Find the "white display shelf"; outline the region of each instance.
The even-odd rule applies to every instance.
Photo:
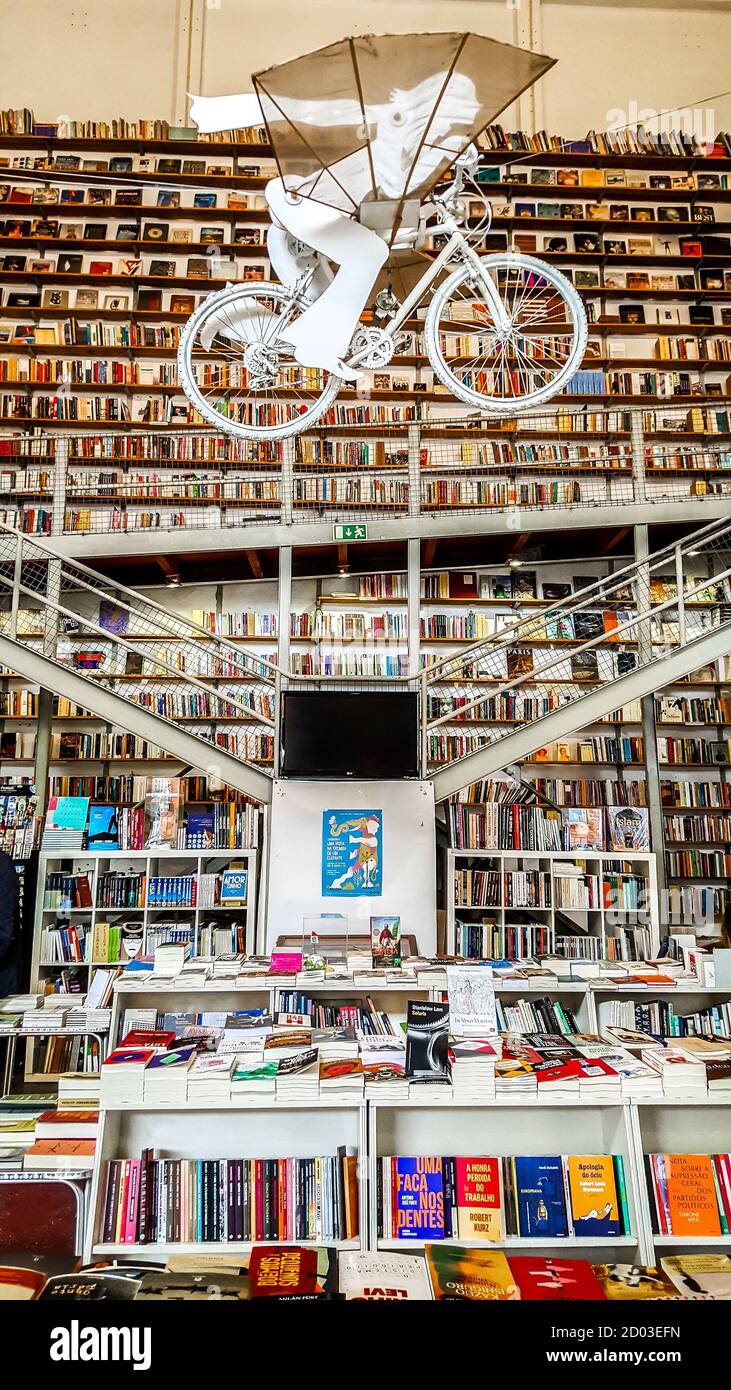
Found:
[[[709,1236],[667,1235],[659,1235],[655,1234],[652,1241],[656,1247],[664,1247],[681,1246],[690,1248],[723,1247],[731,1244],[731,1235]]]
[[[119,1113],[151,1114],[160,1113],[193,1114],[203,1111],[218,1113],[257,1111],[269,1111],[344,1110],[360,1109],[364,1103],[362,1099],[321,1097],[308,1100],[281,1100],[264,1097],[245,1102],[234,1099],[206,1104],[201,1102],[174,1102],[167,1104],[160,1102],[133,1102],[129,1104],[117,1103],[100,1107],[100,1113],[110,1114]]]
[[[146,1243],[97,1243],[92,1246],[92,1255],[97,1256],[166,1258],[171,1255],[200,1256],[204,1258],[211,1255],[234,1255],[238,1253],[250,1253],[254,1245],[275,1248],[294,1244],[290,1241],[270,1241],[263,1240],[255,1242],[230,1241]],[[297,1239],[296,1245],[316,1249],[324,1244],[339,1250],[360,1250],[360,1238],[339,1241],[322,1239],[312,1241]]]
[[[613,914],[626,921],[627,928],[645,924],[649,927],[652,951],[658,953],[660,937],[656,858],[651,852],[623,851],[560,851],[450,848],[447,852],[447,952],[454,955],[456,949],[456,922],[459,914],[478,912],[503,927],[510,926],[512,912],[520,912],[533,917],[551,933],[551,940],[555,943],[556,936],[570,934],[572,921],[577,936],[595,939],[601,943],[601,955],[607,958],[607,938],[621,936],[622,920],[610,924],[609,917]],[[612,873],[608,865],[618,862],[630,865],[630,872],[647,880],[647,890],[642,923],[638,922],[634,909],[607,909],[604,904],[604,883]],[[498,875],[498,901],[495,905],[461,904],[456,901],[456,877],[461,862],[473,861],[478,871],[484,861],[493,861]],[[586,866],[584,875],[596,877],[598,887],[598,905],[589,908],[564,907],[557,903],[556,881],[561,864]],[[504,874],[527,870],[547,873],[551,882],[551,905],[523,906],[509,905],[506,901]],[[644,921],[644,914],[649,912],[649,923]]]
[[[542,1238],[519,1237],[514,1236],[495,1241],[485,1241],[456,1238],[458,1244],[469,1248],[490,1249],[511,1249],[517,1253],[523,1249],[567,1249],[575,1258],[577,1246],[582,1249],[637,1248],[637,1239],[633,1234],[628,1236],[590,1237],[569,1236],[565,1237],[549,1236]],[[422,1251],[427,1242],[416,1240],[401,1240],[394,1238],[377,1237],[377,1248],[383,1250],[398,1250],[406,1254],[409,1250]],[[450,1240],[430,1242],[436,1245],[452,1243]]]

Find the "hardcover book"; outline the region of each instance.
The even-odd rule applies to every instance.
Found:
[[[456,1157],[456,1191],[458,1215],[458,1235],[461,1240],[472,1240],[499,1241],[503,1235],[499,1167],[498,1159],[492,1157]]]
[[[400,1156],[393,1160],[397,1239],[402,1240],[433,1241],[443,1239],[445,1232],[442,1158],[429,1156],[408,1157]]]
[[[605,1155],[570,1155],[567,1160],[569,1188],[574,1229],[578,1240],[583,1236],[617,1236],[622,1233],[612,1157]]]
[[[448,1043],[449,1019],[449,1004],[423,1000],[408,1000],[407,1012],[406,1075],[414,1080],[449,1083]]]
[[[455,1244],[427,1244],[425,1250],[428,1271],[434,1298],[438,1300],[516,1301],[520,1299],[520,1292],[506,1256],[500,1251],[466,1247]]]
[[[520,1237],[552,1236],[565,1238],[568,1234],[564,1196],[563,1168],[560,1156],[516,1156],[514,1160],[514,1181]]]

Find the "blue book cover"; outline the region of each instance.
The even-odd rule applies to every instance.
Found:
[[[188,848],[209,848],[213,846],[214,840],[214,812],[188,812],[186,823],[186,842]]]
[[[89,807],[88,818],[87,845],[88,850],[103,848],[114,850],[119,850],[118,812],[116,806],[105,804],[93,804]]]
[[[565,1206],[563,1172],[560,1156],[515,1156],[515,1183],[520,1237],[550,1236],[565,1237],[568,1233]]]
[[[396,1188],[397,1238],[403,1240],[432,1241],[444,1239],[445,1232],[443,1171],[441,1158],[430,1156],[398,1157],[396,1161]]]

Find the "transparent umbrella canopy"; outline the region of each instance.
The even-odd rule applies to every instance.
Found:
[[[388,223],[392,240],[400,227],[406,200],[423,201],[455,160],[506,107],[555,64],[552,58],[470,33],[440,33],[351,37],[252,76],[280,174],[287,189],[356,216],[370,203],[390,203]]]

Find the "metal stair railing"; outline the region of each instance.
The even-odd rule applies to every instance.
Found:
[[[83,677],[88,689],[89,709],[94,710],[94,689],[99,686],[109,688],[129,702],[167,722],[185,728],[210,750],[223,749],[242,761],[260,766],[273,762],[279,691],[279,672],[275,665],[214,632],[53,549],[49,544],[0,523],[0,593],[7,605],[0,614],[0,633]],[[84,640],[93,642],[97,651],[104,642],[98,669],[88,670],[80,660]],[[107,623],[100,622],[101,603],[109,603]]]
[[[672,651],[688,646],[714,628],[731,625],[728,581],[731,576],[731,523],[715,522],[639,562],[632,563],[565,599],[499,628],[495,633],[422,671],[422,753],[424,768],[433,771],[462,760],[486,744],[508,739],[511,733],[529,723],[537,725],[536,748],[541,745],[540,722],[544,717],[600,687],[608,688],[622,673],[652,666]],[[448,725],[460,730],[445,744],[438,741]],[[577,633],[577,616],[600,613],[601,631],[596,618],[586,618]],[[465,694],[474,682],[488,687],[479,695]],[[535,661],[534,652],[537,642],[547,647],[546,654]],[[615,615],[607,630],[604,625],[604,613]],[[694,573],[706,564],[711,576]],[[662,581],[661,598],[652,589]]]

